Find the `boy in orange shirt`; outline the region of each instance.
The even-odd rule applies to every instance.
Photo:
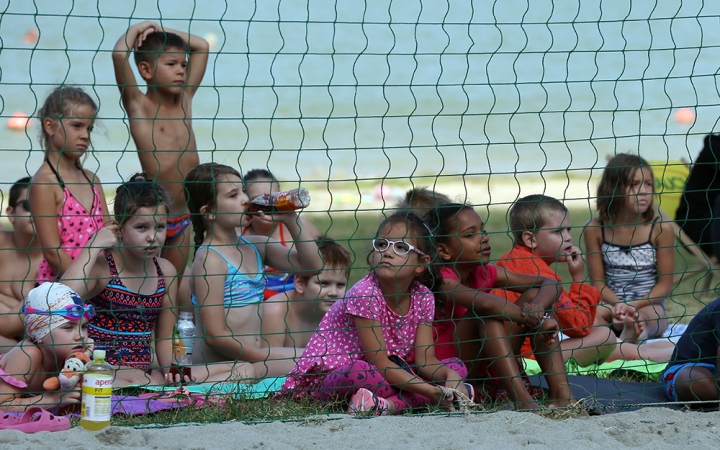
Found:
[[[520,199],[511,207],[509,214],[509,224],[514,237],[514,245],[512,250],[502,256],[495,265],[516,273],[527,274],[555,279],[562,283],[561,277],[549,266],[558,262],[567,264],[572,280],[569,291],[564,289],[554,305],[548,304],[540,305],[550,313],[555,314],[561,330],[568,338],[560,342],[564,361],[574,358],[580,366],[603,362],[608,359],[615,349],[617,344],[616,338],[608,326],[593,327],[598,304],[601,300],[601,292],[589,283],[584,282],[584,262],[581,257],[579,248],[573,245],[570,229],[569,213],[566,207],[558,200],[545,195],[531,195]],[[502,289],[494,289],[491,293],[505,298],[510,301],[516,301],[520,294]],[[526,355],[531,354],[531,344],[526,340],[523,346],[521,354]]]

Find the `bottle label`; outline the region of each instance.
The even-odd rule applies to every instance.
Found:
[[[101,422],[106,422],[110,420],[111,414],[112,380],[112,376],[108,375],[92,374],[83,375],[81,416],[82,420]]]

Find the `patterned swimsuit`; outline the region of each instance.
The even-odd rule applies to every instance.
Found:
[[[63,191],[63,203],[57,217],[58,229],[61,241],[60,248],[74,260],[78,256],[82,249],[96,232],[103,227],[103,215],[100,197],[96,187],[84,173],[88,182],[92,185],[94,196],[91,211],[87,211],[83,205],[74,197],[50,162],[46,159],[48,165],[56,176]],[[56,280],[58,276],[43,257],[36,279],[38,284]]]
[[[157,259],[153,258],[158,277],[157,289],[154,293],[147,295],[137,293],[127,288],[120,279],[112,254],[107,254],[107,260],[112,277],[105,290],[91,300],[98,314],[90,321],[88,334],[95,342],[95,348],[106,350],[106,359],[108,363],[146,370],[152,361],[151,343],[153,330],[165,295],[165,281]]]

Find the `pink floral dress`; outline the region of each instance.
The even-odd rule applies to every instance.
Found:
[[[289,374],[282,388],[281,395],[301,397],[309,393],[314,397],[319,398],[319,390],[326,374],[357,360],[365,360],[352,315],[374,320],[382,324],[382,330],[388,354],[407,359],[414,346],[418,325],[432,323],[435,308],[433,295],[427,287],[417,282],[413,283],[410,288],[411,302],[409,312],[402,317],[389,308],[378,285],[376,274],[369,274],[348,290],[344,297],[336,302],[324,317],[294,368]]]

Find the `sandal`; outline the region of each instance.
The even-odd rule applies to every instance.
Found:
[[[19,419],[17,423],[4,428],[7,429],[12,429],[28,433],[33,433],[43,431],[60,431],[70,429],[71,423],[68,417],[62,416],[56,416],[40,407],[33,407],[26,410],[24,414]]]
[[[15,415],[6,413],[0,411],[0,425],[0,430],[8,428],[8,427],[16,424],[20,421],[20,416]]]
[[[362,415],[366,413],[370,413],[377,416],[388,415],[390,408],[389,401],[379,396],[364,388],[360,388],[350,399],[348,412],[353,416]]]

